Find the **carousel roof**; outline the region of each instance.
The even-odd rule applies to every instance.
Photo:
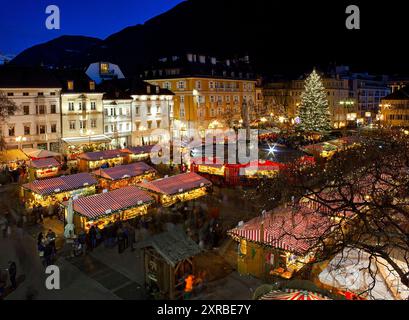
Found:
[[[105,215],[108,215],[120,210],[124,210],[128,208],[134,207],[153,202],[152,196],[134,186],[129,186],[124,188],[119,189],[109,192],[94,195],[77,199],[73,201],[73,205],[74,211],[91,219],[95,219]]]
[[[205,186],[211,186],[212,184],[210,181],[195,173],[190,172],[155,180],[150,182],[148,182],[139,184],[140,187],[154,192],[163,194],[172,195],[185,192]]]
[[[255,218],[240,226],[228,231],[229,236],[245,239],[249,241],[261,243],[276,248],[299,254],[305,254],[317,244],[320,238],[329,233],[333,224],[329,215],[321,214],[303,205],[302,207],[293,212],[293,208],[279,208],[280,210],[273,213],[269,213]],[[262,228],[263,233],[261,237]]]
[[[201,251],[200,247],[191,239],[185,233],[182,228],[178,227],[174,227],[174,228],[166,232],[152,236],[140,245],[141,248],[152,247],[171,265],[174,266],[178,263],[184,260],[192,257],[198,255]]]
[[[273,290],[266,294],[265,294],[258,299],[260,300],[333,300],[328,297],[325,296],[318,293],[308,291],[299,289],[285,289],[281,290]]]
[[[117,166],[112,168],[100,169],[95,171],[94,174],[103,178],[111,180],[119,180],[139,176],[147,172],[152,171],[156,171],[152,167],[143,162],[137,162],[132,164]]]
[[[89,152],[83,153],[78,156],[79,159],[82,159],[90,161],[95,161],[100,160],[117,158],[125,156],[129,154],[129,153],[117,149],[115,150],[107,150],[103,151]]]
[[[54,193],[57,193],[79,189],[87,186],[94,185],[98,183],[96,179],[86,172],[77,174],[41,180],[37,180],[23,185],[24,188],[32,191],[38,194],[43,195],[50,195]]]
[[[32,160],[30,163],[30,167],[38,169],[53,167],[57,167],[61,165],[60,164],[55,158],[43,158],[36,160]]]

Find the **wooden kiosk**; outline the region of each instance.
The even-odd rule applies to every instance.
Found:
[[[104,150],[106,151],[89,152],[83,153],[77,156],[78,167],[81,172],[87,172],[101,168],[103,165],[114,166],[123,165],[121,164],[127,163],[128,156],[129,154],[120,150]]]
[[[192,240],[188,238],[184,231],[179,227],[175,227],[171,230],[154,236],[141,244],[144,256],[144,264],[145,284],[150,292],[155,291],[160,299],[182,299],[185,292],[185,281],[186,277],[193,275],[195,271],[194,256],[198,255],[201,251],[200,247]]]
[[[28,167],[29,171],[29,175],[30,181],[49,178],[57,176],[59,172],[61,164],[54,158],[44,158],[36,160],[31,160]]]
[[[147,214],[148,207],[155,202],[150,195],[134,186],[130,186],[109,192],[94,195],[73,200],[73,205],[74,217],[73,221],[76,231],[81,230],[88,231],[92,224],[102,230],[107,224],[119,221],[124,221],[132,219],[138,216]],[[68,202],[64,202],[63,205],[65,208],[65,214],[68,215]]]
[[[150,181],[154,179],[157,173],[155,169],[143,162],[137,162],[131,164],[118,166],[116,167],[96,170],[93,174],[96,176],[99,181],[99,185],[104,189],[111,190],[117,189],[131,185],[134,185],[143,181]]]
[[[47,206],[62,202],[74,196],[84,196],[94,194],[96,193],[97,180],[88,173],[80,173],[72,175],[64,176],[41,180],[38,180],[25,184],[21,188],[21,197],[25,203],[27,208],[31,208],[35,205]]]
[[[182,202],[192,200],[203,196],[207,194],[208,190],[213,184],[209,181],[196,173],[190,172],[155,180],[150,182],[142,183],[138,184],[138,187],[149,192],[157,201],[157,202],[166,207],[178,202]]]

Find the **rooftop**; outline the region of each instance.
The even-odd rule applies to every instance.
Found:
[[[37,180],[23,185],[23,189],[24,188],[41,195],[51,195],[51,194],[74,190],[97,184],[97,180],[88,173],[73,174],[75,175],[63,176],[42,180]]]
[[[43,159],[33,160],[30,163],[30,167],[38,169],[53,167],[57,167],[61,165],[60,164],[56,159],[52,158],[41,158]]]
[[[153,247],[170,265],[174,266],[178,263],[184,260],[192,257],[197,255],[201,253],[200,247],[191,239],[186,235],[182,228],[178,227],[174,227],[172,230],[159,234],[153,236],[148,239],[139,246],[142,248]]]
[[[74,211],[82,215],[91,219],[95,219],[105,215],[109,215],[117,211],[135,207],[150,203],[154,201],[149,195],[149,194],[141,190],[134,186],[129,186],[109,192],[94,195],[77,199],[73,201],[73,205]]]
[[[78,159],[82,159],[90,161],[94,161],[108,159],[123,157],[129,154],[130,153],[117,149],[115,150],[106,150],[102,151],[90,152],[83,153],[78,156]]]
[[[212,184],[210,181],[195,173],[189,172],[190,173],[185,173],[159,179],[149,182],[138,184],[141,188],[152,191],[156,193],[164,194],[169,195],[173,195],[186,192],[192,190],[205,186],[211,186]]]
[[[100,169],[95,171],[94,174],[97,176],[114,181],[128,178],[133,177],[139,176],[147,172],[156,171],[152,167],[143,162],[137,162],[132,164],[117,166],[112,168]]]

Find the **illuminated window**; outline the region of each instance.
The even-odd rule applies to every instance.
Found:
[[[100,70],[101,74],[108,73],[109,73],[109,64],[107,63],[101,63],[100,66]]]
[[[95,82],[94,81],[90,81],[89,84],[90,90],[93,91],[95,90]]]
[[[74,82],[70,80],[71,81],[67,81],[67,89],[71,91],[74,90]]]

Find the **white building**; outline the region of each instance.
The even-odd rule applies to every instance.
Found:
[[[142,81],[138,79],[114,79],[114,80],[102,82],[98,87],[99,92],[104,92],[103,100],[104,112],[104,134],[111,139],[111,148],[121,148],[129,146],[135,146],[154,143],[161,141],[163,134],[158,134],[153,131],[156,129],[161,129],[169,131],[171,119],[172,119],[171,109],[173,105],[173,92]]]
[[[165,130],[171,135],[170,133],[173,129],[173,107],[174,103],[173,99],[174,95],[171,91],[143,82],[139,88],[135,88],[132,92],[133,104],[132,120],[133,128],[133,145],[153,144],[162,141],[162,135],[154,132],[157,129]]]
[[[59,82],[52,74],[45,70],[37,68],[26,68],[11,66],[0,67],[0,92],[17,106],[17,111],[11,116],[0,123],[0,136],[4,141],[6,149],[29,148],[39,148],[58,152],[60,148],[61,129],[60,124],[60,95],[61,87]]]
[[[64,152],[71,153],[81,152],[85,146],[95,149],[102,147],[106,148],[111,139],[104,135],[104,113],[102,100],[103,96],[103,92],[99,92],[94,81],[89,78],[82,72],[62,72],[59,76],[63,88],[61,94],[61,122],[62,140],[64,147]]]
[[[98,84],[99,84],[105,80],[121,79],[125,78],[123,74],[118,65],[112,63],[106,62],[96,62],[92,64],[87,68],[86,72],[87,76],[91,78],[93,80]]]

